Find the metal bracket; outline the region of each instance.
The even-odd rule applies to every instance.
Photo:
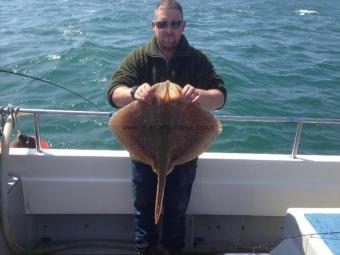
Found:
[[[0,132],[0,136],[2,136],[5,123],[8,116],[11,115],[12,119],[13,119],[12,127],[14,127],[16,125],[17,121],[17,116],[20,109],[19,107],[14,107],[14,106],[10,104],[6,107],[2,106],[0,108],[1,121]]]
[[[3,131],[5,123],[5,118],[7,114],[5,107],[1,106],[0,110],[1,118],[0,134],[1,137],[3,135]]]

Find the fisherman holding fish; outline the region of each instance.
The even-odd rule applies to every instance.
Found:
[[[152,104],[155,97],[151,85],[168,80],[181,86],[182,90],[181,100],[184,105],[196,103],[210,110],[218,109],[224,106],[227,94],[222,78],[216,74],[213,66],[207,57],[200,51],[190,46],[186,38],[183,34],[186,25],[181,5],[176,0],[161,0],[156,6],[154,19],[151,24],[154,35],[148,44],[141,48],[135,49],[125,60],[120,67],[114,74],[107,95],[109,103],[115,107],[123,107],[136,100]],[[190,199],[192,185],[196,176],[197,158],[189,162],[176,166],[172,172],[168,175],[164,198],[163,231],[161,238],[161,243],[167,255],[181,254],[185,244],[185,215]],[[154,212],[157,180],[157,176],[150,166],[132,159],[132,189],[135,211],[135,222],[136,226],[135,239],[138,254],[156,254],[156,247],[159,241],[158,227],[155,223]]]

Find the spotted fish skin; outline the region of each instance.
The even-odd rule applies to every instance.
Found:
[[[155,224],[157,224],[161,215],[164,193],[166,182],[166,176],[172,172],[175,166],[188,162],[196,158],[207,149],[214,140],[222,131],[222,127],[220,123],[210,112],[203,108],[197,103],[186,105],[182,104],[181,99],[182,88],[178,85],[169,81],[152,85],[152,90],[155,96],[155,101],[151,104],[141,101],[135,101],[129,104],[118,111],[110,118],[109,125],[120,144],[128,150],[132,158],[142,162],[151,166],[153,170],[158,176],[155,206]]]

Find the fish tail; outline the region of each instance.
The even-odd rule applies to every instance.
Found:
[[[158,176],[157,191],[156,195],[155,212],[155,224],[158,224],[162,210],[163,201],[164,193],[165,188],[166,176]]]

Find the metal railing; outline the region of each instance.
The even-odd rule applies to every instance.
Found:
[[[293,145],[291,155],[295,159],[298,151],[302,129],[304,124],[340,124],[340,119],[318,118],[311,118],[289,117],[267,117],[245,116],[236,116],[220,115],[216,115],[216,118],[223,122],[229,121],[238,122],[255,122],[278,123],[295,123],[297,126]],[[34,116],[36,147],[37,151],[41,152],[40,141],[40,124],[39,115],[68,115],[104,117],[108,118],[113,114],[110,112],[86,111],[58,110],[42,109],[16,108],[10,105],[9,106],[0,108],[0,111],[2,118],[3,123],[5,116],[9,115],[24,114],[33,114]]]

